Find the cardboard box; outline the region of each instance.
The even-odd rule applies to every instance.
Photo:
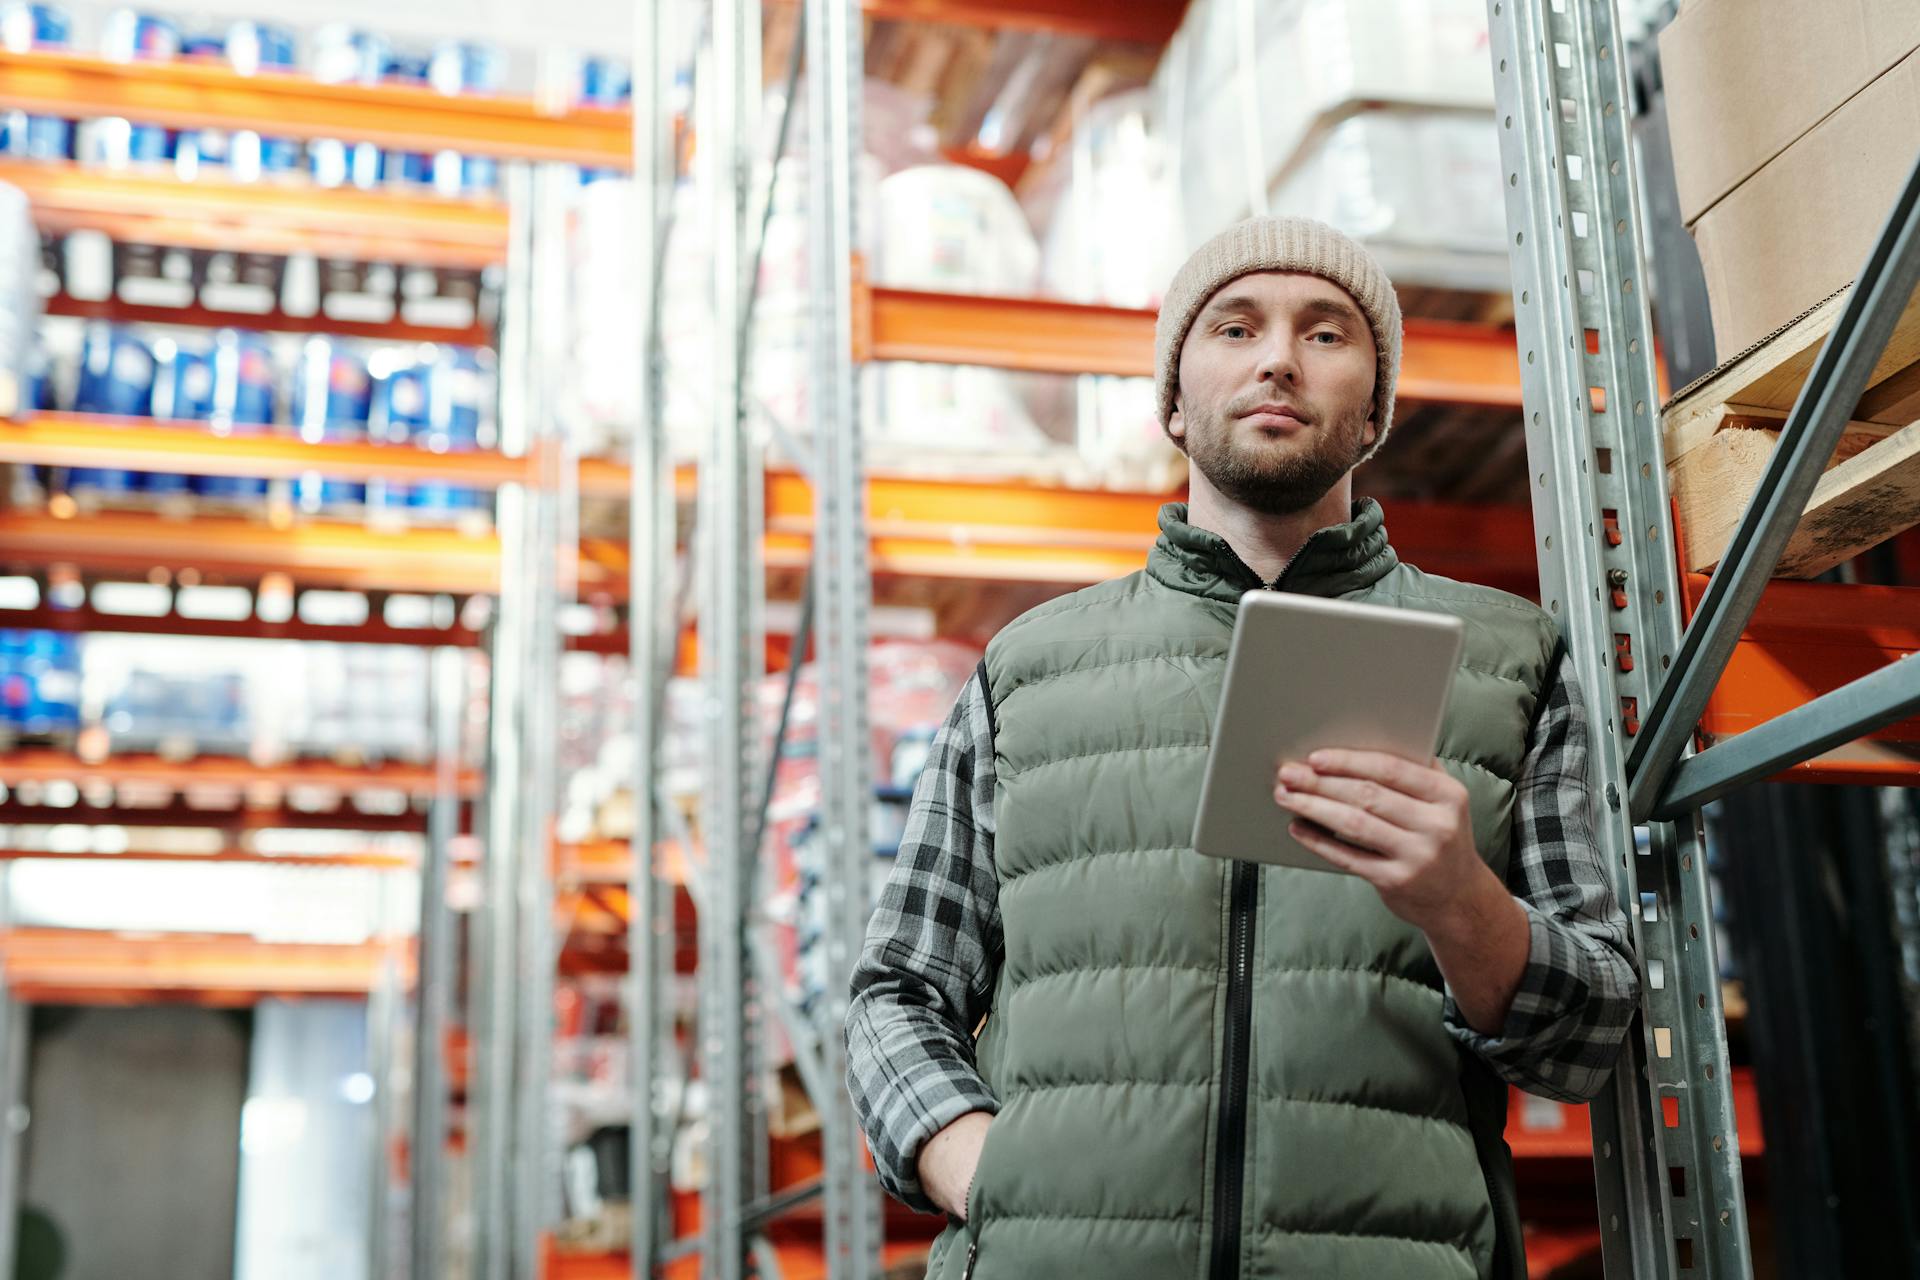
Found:
[[[1920,4],[1912,0],[1692,0],[1659,36],[1659,47],[1682,220],[1690,227],[1715,204],[1920,45]]]
[[[1920,151],[1920,52],[1915,52],[1866,87],[1709,210],[1692,229],[1705,273],[1718,357],[1723,363],[1850,282],[1866,259]]]

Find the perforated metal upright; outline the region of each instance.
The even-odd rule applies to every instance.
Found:
[[[748,1206],[754,1194],[763,1118],[754,1039],[757,991],[746,957],[748,912],[756,860],[750,837],[760,746],[753,693],[764,672],[760,552],[762,487],[759,455],[743,428],[745,348],[740,318],[746,286],[746,212],[760,91],[760,19],[758,0],[716,0],[712,13],[711,55],[701,79],[697,114],[711,205],[714,303],[713,424],[700,464],[698,531],[700,676],[706,728],[702,775],[702,836],[706,847],[707,887],[699,915],[700,1057],[710,1141],[702,1223],[702,1273],[706,1280],[742,1280],[753,1273]]]
[[[829,982],[818,1012],[819,1086],[814,1102],[822,1120],[829,1280],[865,1280],[879,1273],[881,1236],[878,1187],[865,1167],[863,1141],[846,1088],[847,1059],[843,1029],[849,1001],[848,980],[868,922],[873,855],[868,818],[872,801],[867,708],[867,642],[871,593],[864,503],[859,392],[852,359],[852,263],[858,212],[853,194],[854,165],[860,149],[859,98],[863,65],[861,16],[853,0],[809,0],[805,8],[809,103],[808,196],[815,507],[814,587],[818,600],[819,737],[827,919],[824,942]]]
[[[1592,713],[1598,835],[1634,928],[1643,994],[1642,1012],[1606,1094],[1592,1105],[1594,1155],[1606,1274],[1620,1277],[1751,1276],[1746,1215],[1699,813],[1651,824],[1649,850],[1638,854],[1628,796],[1629,751],[1679,648],[1681,624],[1627,116],[1624,58],[1615,0],[1489,0],[1488,4],[1542,604],[1558,618]]]

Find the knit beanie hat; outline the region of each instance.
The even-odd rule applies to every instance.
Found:
[[[1159,420],[1165,429],[1174,411],[1181,351],[1189,329],[1207,302],[1221,287],[1240,276],[1263,271],[1290,271],[1316,275],[1343,288],[1356,301],[1372,327],[1378,362],[1374,398],[1376,439],[1361,461],[1374,455],[1386,439],[1393,417],[1395,387],[1401,359],[1402,319],[1396,291],[1377,261],[1358,243],[1327,224],[1299,217],[1255,217],[1239,222],[1206,242],[1179,268],[1167,290],[1156,323],[1156,387]]]

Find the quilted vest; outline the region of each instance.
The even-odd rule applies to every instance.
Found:
[[[1557,632],[1542,609],[1511,595],[1426,574],[1397,560],[1376,502],[1356,503],[1352,521],[1314,533],[1275,584],[1263,584],[1219,536],[1186,525],[1183,504],[1162,509],[1160,538],[1144,571],[1049,602],[1009,625],[989,646],[985,663],[995,721],[996,864],[1006,950],[977,1050],[980,1071],[1000,1102],[969,1196],[968,1220],[940,1236],[928,1274],[936,1280],[1226,1280],[1231,1277],[1391,1280],[1505,1280],[1526,1275],[1504,1128],[1507,1090],[1442,1025],[1443,978],[1422,934],[1387,911],[1370,885],[1348,876],[1198,856],[1189,843],[1238,600],[1259,587],[1456,615],[1466,635],[1437,754],[1441,766],[1468,787],[1477,847],[1504,876],[1526,735]]]

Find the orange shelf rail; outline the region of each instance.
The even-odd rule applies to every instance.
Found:
[[[532,466],[526,458],[509,458],[493,451],[434,453],[409,445],[350,442],[310,442],[279,434],[217,436],[203,423],[47,411],[21,421],[0,422],[0,461],[24,464],[114,468],[138,471],[288,479],[315,472],[346,480],[382,479],[441,482],[484,489],[531,479]]]
[[[979,365],[1031,372],[1152,377],[1156,312],[1035,299],[946,294],[856,284],[855,349],[857,358]],[[1499,327],[1410,318],[1405,325],[1398,395],[1401,401],[1518,409],[1521,403],[1518,355],[1512,330]]]
[[[59,236],[80,230],[101,232],[119,242],[274,255],[309,253],[319,257],[476,270],[505,260],[508,234],[506,205],[495,199],[458,199],[393,192],[319,188],[301,180],[243,184],[202,176],[189,183],[162,171],[105,171],[68,163],[0,160],[0,180],[24,190],[41,231]]]
[[[26,111],[77,117],[122,116],[177,128],[272,128],[279,135],[303,139],[340,138],[411,151],[454,150],[511,159],[541,160],[611,168],[631,166],[631,112],[594,107],[543,113],[528,99],[502,96],[446,96],[426,88],[327,84],[291,73],[244,76],[219,65],[188,62],[123,64],[89,56],[37,51],[0,53],[0,101]]]
[[[363,996],[373,988],[389,956],[397,963],[402,982],[411,982],[414,962],[410,947],[377,941],[360,944],[274,944],[230,935],[139,935],[97,931],[30,928],[0,934],[0,968],[14,997],[32,1003],[122,1004],[171,999],[218,1005],[243,1005],[276,995]]]
[[[1506,1139],[1517,1161],[1565,1159],[1591,1160],[1592,1154],[1590,1119],[1586,1105],[1569,1105],[1525,1094],[1515,1088],[1511,1094]],[[1750,1067],[1734,1067],[1731,1071],[1735,1115],[1742,1158],[1756,1157],[1765,1150],[1758,1099]]]
[[[1700,729],[1710,741],[1738,735],[1920,649],[1920,588],[1773,580],[1768,584],[1701,718]],[[1920,785],[1920,721],[1919,717],[1896,723],[1779,774],[1771,780],[1864,785]],[[1709,576],[1682,574],[1683,615],[1689,620],[1707,588]]]
[[[436,788],[437,773],[433,766],[392,763],[364,766],[345,766],[323,761],[299,761],[263,766],[241,758],[206,756],[177,761],[150,755],[111,756],[99,761],[84,760],[70,753],[45,747],[0,753],[0,782],[10,787],[26,782],[127,785],[183,791],[201,788],[286,788],[311,787],[338,790],[399,790],[415,795],[432,795]],[[479,776],[470,772],[461,774],[456,784],[462,797],[478,794]]]
[[[484,324],[453,326],[413,323],[402,316],[380,321],[336,319],[323,314],[294,315],[278,309],[260,312],[219,309],[196,303],[180,307],[128,302],[118,298],[91,300],[57,294],[44,301],[44,311],[50,315],[131,325],[146,324],[212,328],[229,327],[270,332],[321,333],[385,343],[429,342],[484,347],[494,343],[493,330]]]

